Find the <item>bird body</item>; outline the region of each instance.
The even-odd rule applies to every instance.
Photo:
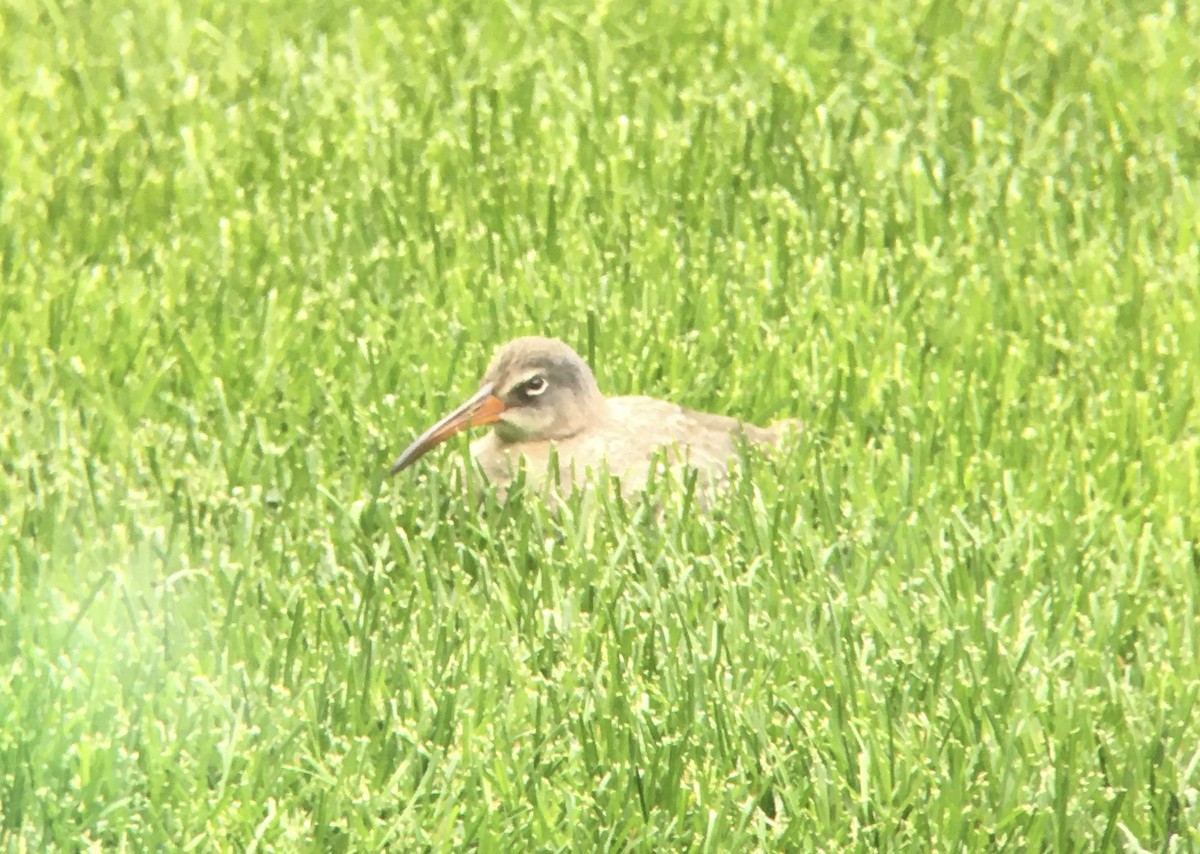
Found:
[[[670,402],[643,396],[603,397],[587,364],[567,345],[551,338],[518,338],[498,350],[476,395],[416,439],[392,467],[393,474],[409,466],[431,448],[469,426],[493,425],[491,432],[471,444],[471,454],[487,478],[503,494],[522,467],[528,480],[539,485],[554,484],[567,493],[593,474],[603,472],[619,478],[623,493],[629,496],[645,488],[657,460],[673,471],[694,468],[700,489],[723,483],[741,442],[774,447],[794,421],[782,421],[764,429],[730,417],[693,411]]]

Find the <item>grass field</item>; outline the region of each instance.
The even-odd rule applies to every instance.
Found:
[[[409,851],[1200,850],[1200,11],[1176,2],[848,2],[377,3],[4,0],[0,12],[0,841],[4,849]],[[456,441],[392,481],[385,468],[416,432],[472,390],[495,345],[532,332],[558,335],[589,357],[606,391],[647,393],[760,423],[796,415],[809,429],[781,458],[743,460],[748,475],[706,516],[664,495],[660,511],[601,492],[553,513],[533,496],[475,502],[452,475],[467,445]]]

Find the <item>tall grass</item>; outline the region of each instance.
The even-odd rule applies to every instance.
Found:
[[[7,849],[484,850],[1189,850],[1200,848],[1200,412],[1200,123],[1200,21],[1192,6],[1162,3],[741,3],[124,3],[7,3],[0,18],[0,619],[0,838]],[[508,503],[464,493],[454,472],[464,447],[455,444],[392,482],[385,467],[413,433],[471,389],[495,345],[530,331],[562,337],[587,355],[606,391],[647,393],[758,422],[801,416],[809,429],[780,459],[747,461],[748,476],[707,515],[669,494],[628,503],[603,490],[554,511],[520,490]]]

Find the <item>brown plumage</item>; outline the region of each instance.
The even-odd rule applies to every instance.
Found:
[[[604,470],[620,478],[622,490],[627,496],[645,487],[656,455],[676,470],[682,466],[696,468],[698,487],[706,488],[723,482],[741,441],[764,446],[776,446],[785,429],[796,429],[797,421],[781,421],[765,429],[730,417],[693,411],[669,402],[642,396],[604,397],[589,367],[571,348],[559,340],[525,336],[498,349],[475,395],[416,439],[393,464],[392,474],[402,471],[435,446],[468,427],[491,425],[493,430],[471,444],[471,454],[490,481],[504,493],[522,464],[531,482],[541,485],[547,482],[552,455],[557,453],[557,484],[567,492],[590,471]]]

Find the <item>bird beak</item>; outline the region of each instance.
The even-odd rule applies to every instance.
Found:
[[[400,455],[391,468],[390,473],[394,475],[409,466],[434,447],[469,427],[488,425],[498,422],[506,406],[494,393],[494,383],[484,383],[475,395],[424,432]]]

